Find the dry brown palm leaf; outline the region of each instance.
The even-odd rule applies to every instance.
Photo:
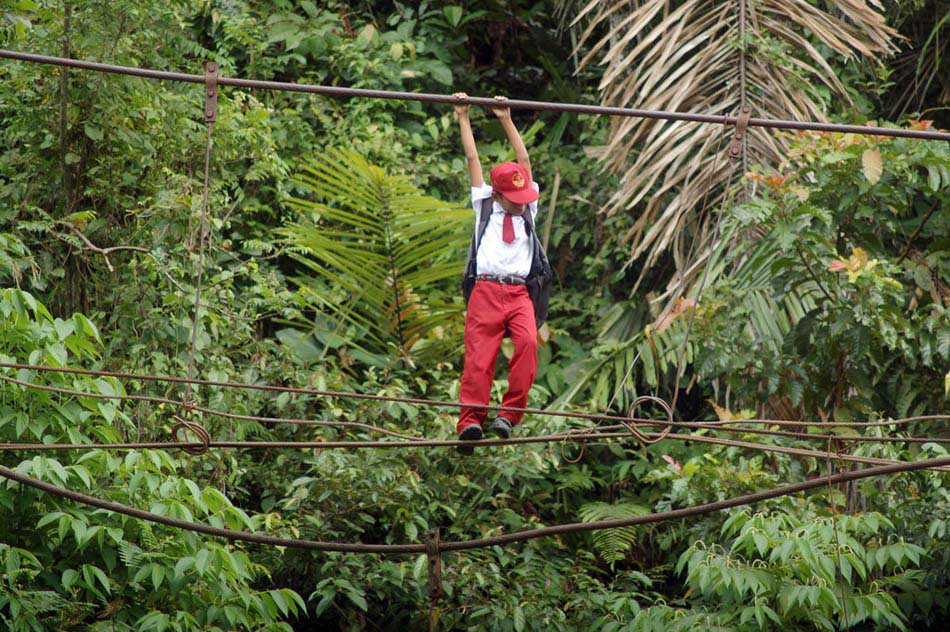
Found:
[[[858,57],[874,58],[895,53],[897,33],[886,24],[878,0],[846,0],[815,2],[801,0],[591,0],[579,10],[572,26],[579,31],[579,46],[590,47],[579,65],[597,62],[606,67],[601,84],[603,105],[734,116],[741,106],[740,59],[746,47],[746,99],[757,118],[825,120],[818,84],[829,88],[837,99],[849,97],[819,47],[825,47],[847,59]],[[705,231],[712,225],[706,217],[693,217],[705,205],[707,214],[722,202],[724,180],[732,170],[723,156],[731,134],[720,126],[646,119],[624,118],[613,120],[610,139],[604,150],[604,169],[618,176],[621,185],[602,210],[608,214],[629,213],[632,221],[621,240],[630,246],[631,262],[642,257],[642,276],[668,251],[679,265],[697,269],[694,261],[687,261],[684,226],[694,226],[695,250],[701,255],[714,247]],[[784,140],[765,128],[751,128],[747,138],[747,157],[751,163],[775,163],[785,151]],[[740,38],[739,5],[746,1],[746,40]]]

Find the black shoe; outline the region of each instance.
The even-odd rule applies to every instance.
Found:
[[[473,442],[481,440],[483,437],[483,433],[482,428],[478,425],[470,425],[463,430],[458,436],[459,441],[468,441]],[[457,448],[458,452],[465,456],[470,456],[474,454],[474,445],[459,445]]]
[[[507,439],[510,437],[513,426],[512,422],[503,417],[497,417],[488,429],[501,439]]]

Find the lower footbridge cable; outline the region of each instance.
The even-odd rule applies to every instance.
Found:
[[[463,443],[457,440],[382,441],[245,441],[206,441],[199,434],[199,442],[144,442],[89,444],[63,444],[7,443],[0,444],[0,451],[27,451],[40,452],[47,451],[96,450],[181,449],[192,454],[202,453],[209,449],[307,449],[320,450],[343,449],[406,449],[440,447],[456,447]],[[634,438],[629,432],[603,433],[577,433],[566,432],[557,434],[478,441],[478,447],[491,447],[537,443],[552,443],[579,442],[587,445]],[[689,434],[669,434],[665,440],[703,443],[790,455],[805,458],[825,458],[825,451],[774,445]],[[836,454],[839,460],[870,465],[897,465],[905,461],[847,454]],[[940,466],[932,469],[950,473],[950,466]],[[815,435],[826,441],[829,435]],[[657,433],[646,435],[651,438],[659,437]]]
[[[171,398],[139,395],[95,393],[37,384],[0,375],[0,381],[15,384],[26,388],[68,395],[81,398],[103,399],[123,401],[136,401],[171,406],[208,415],[236,421],[251,421],[261,423],[282,423],[292,425],[351,428],[355,428],[408,440],[417,440],[417,437],[361,422],[289,418],[248,415],[219,411],[200,406],[191,401],[177,400]]]
[[[914,416],[875,422],[835,422],[804,420],[786,420],[757,418],[745,419],[711,420],[700,422],[683,422],[602,414],[531,408],[521,408],[474,404],[449,401],[283,386],[276,385],[194,379],[176,376],[144,374],[5,362],[0,362],[0,367],[31,371],[61,373],[132,380],[191,384],[213,387],[264,391],[333,398],[377,401],[449,408],[468,408],[560,417],[596,421],[605,421],[626,424],[631,422],[662,427],[668,426],[690,428],[699,423],[709,426],[727,426],[735,424],[759,424],[783,426],[810,426],[828,428],[867,428],[895,426],[927,421],[950,420],[950,413]],[[106,399],[155,401],[178,405],[193,406],[176,400],[130,395],[117,395],[69,391],[77,396]],[[281,418],[255,418],[216,411],[205,408],[196,408],[199,412],[236,418],[281,423]],[[0,379],[28,387],[50,390],[58,388],[34,384],[0,375]],[[321,425],[354,424],[359,422],[330,422]],[[370,426],[388,434],[393,432]]]
[[[821,476],[801,482],[711,503],[630,518],[574,523],[531,529],[492,537],[470,540],[439,542],[440,551],[458,551],[502,545],[559,535],[654,523],[696,516],[793,494],[837,483],[926,469],[950,466],[950,456],[920,461],[898,463],[844,472],[831,476]],[[160,515],[70,490],[0,466],[0,476],[35,489],[80,503],[132,517],[181,529],[234,540],[306,550],[360,554],[401,554],[426,553],[426,544],[382,544],[340,543],[293,539],[215,527]]]
[[[180,406],[185,410],[195,410],[228,418],[263,422],[308,424],[324,426],[356,427],[397,437],[405,441],[350,441],[288,442],[270,441],[260,442],[212,441],[208,432],[197,422],[174,416],[176,423],[172,431],[178,442],[146,442],[91,444],[57,444],[11,443],[0,444],[0,451],[49,451],[105,449],[181,449],[193,455],[203,454],[210,448],[254,448],[331,449],[448,447],[460,445],[456,440],[428,440],[357,422],[301,420],[231,414],[200,407],[196,404],[146,396],[92,393],[32,383],[0,375],[0,380],[30,388],[82,397],[156,402]],[[870,443],[950,443],[950,439],[931,437],[873,437],[787,432],[774,430],[726,427],[721,423],[674,422],[648,419],[608,417],[621,420],[622,424],[592,428],[576,428],[560,433],[502,440],[490,440],[479,442],[482,447],[528,443],[561,442],[595,443],[634,437],[646,446],[668,438],[684,441],[695,441],[809,457],[820,457],[824,453],[806,449],[706,437],[694,433],[670,434],[673,425],[696,430],[715,430],[739,434],[758,434],[788,436],[806,440],[826,440],[830,437],[836,440]],[[842,459],[854,462],[876,464],[892,464],[900,461],[852,455],[841,455]],[[637,423],[663,426],[661,432],[653,434],[639,431]],[[183,430],[200,439],[194,443],[182,441],[180,435]],[[628,432],[608,433],[622,428]],[[593,419],[603,416],[587,415]],[[544,413],[557,414],[556,410]],[[890,425],[882,422],[875,425]]]

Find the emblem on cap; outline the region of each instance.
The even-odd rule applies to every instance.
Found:
[[[512,183],[516,188],[521,188],[525,186],[525,180],[521,173],[515,172],[512,177]]]

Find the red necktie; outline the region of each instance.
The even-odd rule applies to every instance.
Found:
[[[511,215],[507,213],[505,213],[503,224],[503,241],[506,243],[512,243],[515,238],[513,223]]]

